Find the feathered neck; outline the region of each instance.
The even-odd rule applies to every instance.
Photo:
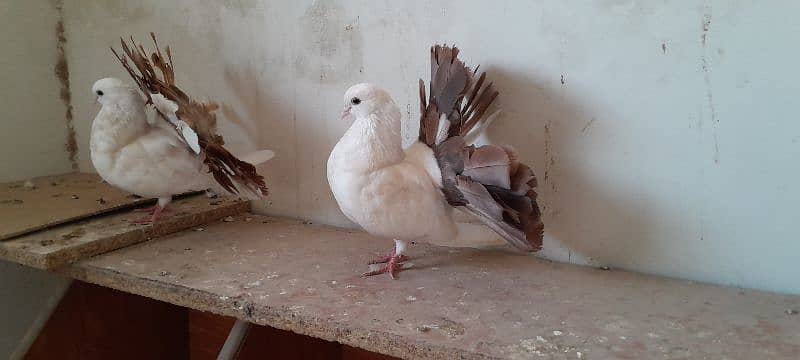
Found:
[[[103,104],[100,111],[92,123],[90,145],[101,151],[113,151],[127,144],[131,141],[149,130],[144,102],[137,94],[132,94],[136,96],[119,96]]]
[[[404,159],[404,153],[402,146],[400,115],[396,108],[389,108],[377,112],[371,117],[357,117],[351,126],[340,140],[335,149],[342,157],[343,161],[340,162],[340,166],[349,170],[369,172],[398,163]]]

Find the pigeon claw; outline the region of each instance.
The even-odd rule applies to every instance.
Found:
[[[367,277],[387,273],[391,276],[393,280],[397,280],[397,274],[403,270],[402,263],[408,259],[405,255],[392,255],[370,262],[370,264],[375,264],[386,263],[382,266],[379,269],[363,273],[360,277]]]
[[[369,261],[368,263],[369,265],[378,264],[383,264],[388,262],[392,259],[396,257],[398,262],[402,263],[403,262],[409,259],[408,258],[408,257],[404,255],[396,256],[393,254],[389,255],[387,255],[377,259]]]

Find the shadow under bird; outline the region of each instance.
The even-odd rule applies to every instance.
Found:
[[[161,53],[154,35],[150,34],[157,49],[148,59],[142,46],[137,46],[132,39],[130,47],[122,40],[123,56],[112,48],[113,53],[129,73],[139,89],[133,87],[119,79],[107,78],[96,81],[91,89],[102,107],[92,123],[90,142],[91,160],[99,175],[107,182],[117,187],[140,196],[158,198],[157,205],[147,210],[151,216],[135,222],[151,223],[157,220],[174,195],[194,191],[211,190],[249,199],[260,199],[268,194],[264,178],[257,173],[255,166],[272,158],[275,154],[269,150],[257,150],[239,159],[225,149],[223,139],[216,131],[215,104],[197,102],[176,86],[170,50],[166,48],[166,59]],[[147,117],[148,106],[156,111],[155,117]]]
[[[482,132],[495,113],[489,114],[488,109],[498,95],[492,84],[485,85],[486,75],[470,69],[458,58],[459,48],[436,45],[431,48],[431,70],[430,95],[426,97],[425,84],[420,79],[420,130],[418,140],[405,150],[402,146],[400,110],[386,91],[374,85],[363,83],[352,86],[345,92],[342,119],[352,120],[352,124],[333,149],[327,162],[327,177],[334,196],[344,215],[373,235],[394,240],[395,248],[389,255],[370,262],[370,264],[384,264],[379,269],[362,274],[366,276],[388,273],[395,279],[407,257],[404,253],[409,241],[444,243],[458,235],[452,209],[457,208],[474,216],[520,251],[536,251],[541,249],[544,227],[537,202],[536,179],[531,169],[520,161],[517,153],[509,146],[487,145],[480,146],[468,145],[468,140]]]

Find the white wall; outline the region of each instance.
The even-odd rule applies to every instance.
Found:
[[[800,128],[792,105],[798,77],[796,34],[800,33],[798,1],[645,1],[623,0],[581,1],[304,1],[212,0],[67,2],[66,15],[70,41],[69,53],[79,144],[87,143],[90,122],[96,112],[89,89],[95,79],[110,75],[126,77],[107,49],[121,35],[132,34],[143,40],[152,30],[173,47],[180,82],[194,94],[223,102],[222,129],[235,151],[268,146],[279,153],[267,169],[273,196],[259,208],[270,213],[301,217],[347,226],[326,186],[325,163],[329,151],[348,125],[339,120],[343,91],[352,83],[366,80],[384,85],[411,120],[405,127],[409,139],[417,131],[417,78],[428,76],[428,46],[437,41],[459,44],[468,62],[482,64],[501,91],[500,102],[505,111],[488,134],[492,141],[514,144],[539,175],[547,230],[544,257],[582,264],[597,264],[718,283],[800,294],[796,263],[800,249],[795,226],[800,174],[795,165],[800,154]],[[82,170],[92,169],[83,146],[80,158]]]
[[[0,1],[0,43],[2,47],[0,58],[0,107],[4,111],[0,136],[0,151],[3,161],[0,170],[0,182],[19,180],[37,176],[70,172],[71,168],[67,150],[67,129],[65,121],[65,108],[60,97],[60,84],[55,74],[55,67],[58,59],[56,33],[57,12],[53,1]]]
[[[0,1],[0,45],[0,108],[4,110],[0,125],[0,182],[25,179],[32,177],[70,172],[72,168],[66,146],[68,139],[66,120],[66,108],[60,96],[61,83],[57,78],[54,70],[58,61],[56,26],[58,19],[57,2],[53,1]],[[9,263],[0,261],[0,316],[3,320],[0,326],[0,358],[18,359],[22,357],[55,306],[69,283],[66,279],[51,274]]]

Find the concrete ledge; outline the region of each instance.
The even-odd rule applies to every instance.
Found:
[[[231,221],[205,225],[203,231],[186,231],[82,261],[63,270],[78,279],[196,309],[217,313],[394,356],[421,359],[517,359],[528,358],[581,359],[651,359],[660,358],[725,359],[796,359],[800,351],[800,297],[705,285],[617,271],[607,271],[548,262],[502,249],[483,250],[438,248],[425,245],[411,246],[413,269],[401,273],[397,282],[385,276],[361,279],[367,260],[390,250],[391,243],[359,232],[243,213]]]

